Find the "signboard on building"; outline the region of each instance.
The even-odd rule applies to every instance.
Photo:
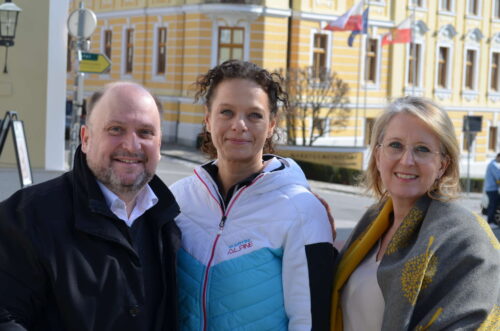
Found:
[[[278,155],[291,158],[295,160],[338,167],[359,170],[363,170],[363,161],[366,148],[336,147],[315,147],[293,146],[288,146],[280,145],[276,147]]]

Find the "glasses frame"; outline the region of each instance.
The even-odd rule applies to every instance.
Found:
[[[400,157],[396,158],[392,158],[391,156],[387,155],[387,153],[383,151],[384,147],[388,147],[389,143],[386,144],[382,143],[377,143],[376,147],[381,149],[383,154],[388,158],[393,161],[400,160],[405,154],[408,151],[408,146],[414,147],[414,145],[408,145],[400,143],[404,146],[404,150]],[[418,163],[424,163],[428,161],[429,160],[420,160],[415,156],[413,148],[409,149],[411,151],[413,159]],[[448,155],[440,151],[430,151],[428,152],[436,155],[440,155],[444,158]]]

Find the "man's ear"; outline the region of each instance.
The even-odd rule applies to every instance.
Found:
[[[89,152],[88,151],[88,149],[89,141],[88,143],[89,137],[89,132],[90,128],[86,125],[82,125],[80,131],[80,136],[82,148],[82,152],[85,153]]]

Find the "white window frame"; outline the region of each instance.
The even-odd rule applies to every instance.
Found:
[[[154,24],[153,31],[153,47],[152,66],[151,76],[153,81],[162,82],[166,82],[166,77],[168,70],[168,56],[166,56],[165,63],[165,74],[157,74],[158,62],[158,57],[157,57],[159,45],[158,40],[158,32],[160,28],[166,28],[167,33],[166,40],[168,44],[168,34],[169,28],[167,23],[162,22],[158,22]],[[168,54],[168,46],[166,51]]]
[[[493,37],[490,42],[491,46],[489,53],[488,79],[488,89],[487,87],[488,95],[488,99],[493,102],[497,102],[500,101],[500,88],[499,91],[495,91],[491,89],[491,79],[492,81],[491,72],[493,56],[493,53],[499,53],[500,55],[500,40],[498,40],[494,37]],[[499,78],[498,76],[499,88],[500,86],[500,68],[498,68],[498,72]],[[499,33],[497,37],[500,37]]]
[[[105,54],[105,35],[106,31],[111,30],[112,38],[114,33],[112,26],[108,26],[107,22],[105,22],[101,29],[100,40],[100,52],[103,54]],[[111,70],[110,70],[106,73],[100,74],[99,77],[101,79],[109,79],[110,77]],[[112,61],[111,57],[110,56],[109,60]]]
[[[133,70],[132,73],[126,73],[126,61],[127,37],[126,33],[128,29],[134,29],[133,38],[134,49],[133,53],[134,57],[134,63],[136,59],[135,55],[136,47],[136,34],[137,30],[134,24],[127,24],[122,27],[122,45],[121,68],[120,70],[122,78],[129,79],[131,79],[133,75]]]
[[[475,44],[466,44],[464,48],[463,59],[462,84],[461,89],[462,87],[462,95],[465,99],[469,101],[477,99],[479,94],[478,82],[479,70],[480,48],[480,46]],[[471,89],[466,88],[466,63],[467,59],[466,57],[469,50],[475,51],[476,53],[474,60],[473,68],[474,70],[472,80],[473,78],[473,88]]]
[[[423,93],[423,68],[425,65],[425,60],[424,56],[425,52],[424,50],[425,44],[422,39],[418,40],[418,39],[413,42],[421,47],[419,53],[418,51],[418,56],[420,60],[420,65],[417,69],[418,84],[414,87],[409,84],[408,80],[410,69],[410,56],[411,56],[410,52],[411,46],[410,48],[411,43],[406,44],[406,56],[407,62],[406,60],[405,77],[405,85],[406,87],[405,92],[411,92],[414,90],[419,93]]]
[[[500,0],[492,0],[492,13],[491,18],[493,22],[500,22],[500,16],[495,16],[495,14],[498,10],[498,8],[500,5]]]
[[[213,67],[218,64],[219,46],[219,27],[238,27],[244,29],[243,54],[243,61],[249,61],[250,57],[250,32],[251,34],[250,26],[250,22],[247,20],[240,20],[235,23],[235,19],[223,20],[225,19],[218,18],[213,21],[212,28],[212,40],[215,40],[217,42],[212,43],[211,56],[211,66]]]
[[[488,93],[491,94],[500,94],[500,67],[498,68],[497,69],[498,73],[497,74],[497,80],[499,88],[497,91],[491,89],[492,74],[493,54],[496,53],[500,55],[500,48],[496,47],[492,47],[490,50],[489,58],[488,77]]]
[[[370,39],[377,39],[377,48],[376,71],[376,78],[374,83],[368,82],[364,79],[365,75],[366,57],[366,46],[368,35],[362,33],[362,55],[361,68],[361,72],[363,79],[361,79],[361,84],[362,88],[369,90],[373,90],[380,89],[381,73],[381,62],[382,58],[381,36],[377,35],[370,36]]]
[[[422,5],[421,6],[417,6],[414,8],[418,11],[426,11],[427,9],[427,0],[420,0],[422,1]],[[414,2],[419,1],[417,0],[408,0],[408,7],[409,9],[413,9],[414,7]]]
[[[310,32],[309,51],[309,66],[313,67],[314,53],[314,38],[315,34],[319,33],[320,34],[324,34],[327,36],[326,55],[325,64],[325,68],[330,71],[331,65],[332,49],[333,36],[331,32],[332,31],[316,29],[311,29]]]
[[[439,41],[436,46],[436,50],[435,57],[436,61],[435,66],[435,80],[434,84],[435,88],[435,94],[441,99],[445,99],[451,97],[452,87],[452,76],[453,50],[454,46],[452,42],[446,41]],[[446,87],[440,87],[438,83],[439,71],[439,51],[441,47],[448,48],[448,57],[446,67],[447,72],[446,81]]]
[[[497,154],[498,142],[499,133],[498,126],[493,125],[493,122],[489,120],[487,122],[487,128],[486,133],[487,131],[486,142],[486,146],[487,144],[486,151],[487,151],[486,154]],[[490,131],[491,127],[496,127],[497,129],[497,137],[495,137],[495,142],[496,148],[492,150],[491,148],[490,150]]]
[[[451,10],[447,10],[443,9],[443,1],[446,1],[444,0],[439,0],[438,7],[438,13],[441,14],[450,15],[450,14],[454,16],[455,12],[455,8],[456,2],[455,0],[451,0]]]
[[[465,9],[466,17],[467,18],[481,19],[482,15],[482,1],[480,0],[466,0],[466,5]],[[469,12],[469,6],[471,1],[477,1],[478,3],[478,14],[476,15]]]

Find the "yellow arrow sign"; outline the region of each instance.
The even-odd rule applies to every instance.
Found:
[[[99,53],[95,53],[81,52],[81,59],[79,63],[79,71],[87,73],[104,73],[109,71],[111,66],[111,62],[107,56],[103,54]]]

